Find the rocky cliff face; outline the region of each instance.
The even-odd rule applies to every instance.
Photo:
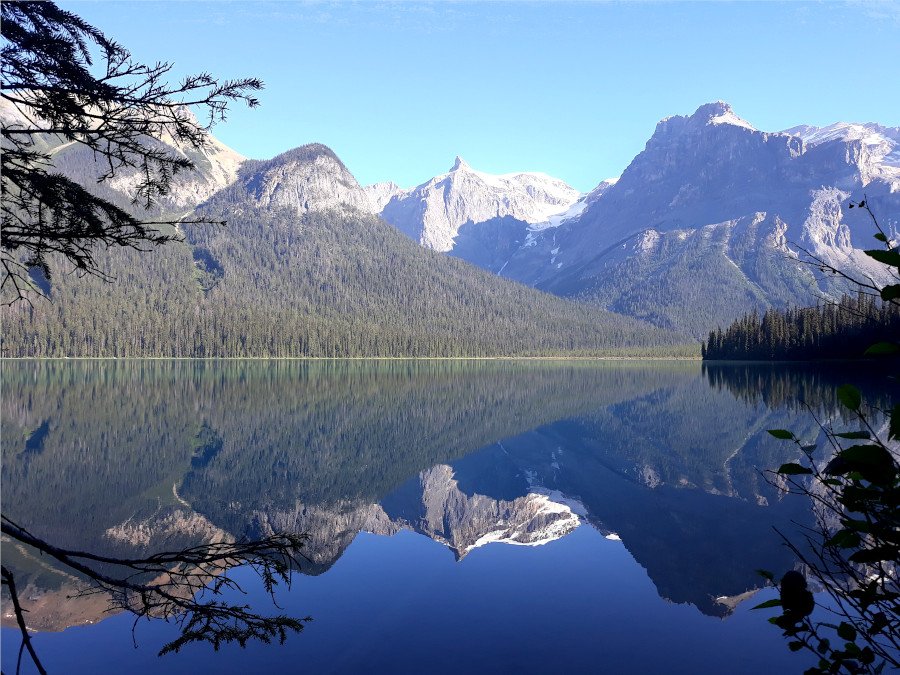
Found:
[[[172,155],[191,159],[196,170],[179,172],[172,180],[170,193],[160,198],[154,211],[181,212],[192,209],[218,191],[234,182],[245,158],[210,134],[205,134],[204,147],[196,148],[170,135],[146,142]],[[56,135],[36,136],[35,151],[49,153],[54,168],[90,189],[128,206],[142,177],[138,168],[121,167],[112,178],[97,186],[96,178],[108,169],[101,158],[97,157],[87,148],[73,142],[65,142]],[[21,111],[6,100],[0,100],[0,120],[4,127],[18,125],[33,127]]]
[[[310,144],[285,152],[268,161],[248,163],[241,173],[241,179],[250,195],[260,208],[283,208],[300,214],[312,211],[322,211],[335,208],[343,209],[350,208],[366,213],[372,211],[369,198],[346,167],[330,149],[320,144]]]
[[[873,246],[871,222],[846,209],[847,201],[867,196],[888,229],[896,232],[897,222],[891,219],[900,206],[899,131],[874,125],[834,125],[822,129],[805,127],[774,133],[759,132],[722,101],[702,106],[692,115],[662,119],[648,143],[619,178],[578,215],[557,227],[537,233],[511,255],[501,274],[561,295],[580,298],[698,336],[754,307],[815,303],[822,293],[837,294],[842,290],[830,280],[816,277],[814,269],[793,262],[807,252],[835,266],[876,275],[883,273],[860,250]],[[716,310],[698,317],[695,307],[714,305]]]
[[[405,495],[402,500],[386,500],[385,507],[395,526],[410,528],[449,547],[459,560],[476,547],[496,542],[520,545],[540,545],[559,539],[578,527],[585,512],[577,503],[564,499],[561,494],[539,489],[509,500],[477,494],[467,494],[460,489],[451,466],[439,465],[423,472],[400,491]],[[367,529],[380,534],[372,523]]]
[[[387,221],[427,248],[444,252],[453,250],[457,234],[464,224],[475,224],[508,216],[527,223],[542,223],[554,215],[567,211],[579,198],[580,194],[562,181],[540,173],[521,173],[494,175],[474,170],[458,156],[450,171],[412,189],[391,192],[391,185],[379,184],[368,188],[376,206],[389,196],[379,213]]]

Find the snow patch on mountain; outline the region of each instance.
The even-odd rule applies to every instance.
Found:
[[[728,104],[719,100],[718,104],[721,104],[722,110],[708,119],[707,125],[715,125],[728,124],[745,128],[752,131],[757,131],[750,123],[736,115]]]
[[[482,494],[467,494],[460,489],[453,468],[448,465],[438,465],[420,473],[418,481],[421,496],[418,504],[410,505],[411,510],[392,521],[394,528],[409,528],[445,545],[461,559],[474,549],[492,543],[532,546],[543,545],[567,535],[580,525],[587,514],[584,506],[558,492],[535,485],[525,494],[510,500],[498,499]]]
[[[589,192],[583,195],[567,209],[550,216],[546,221],[530,224],[524,241],[520,247],[520,250],[537,246],[538,238],[544,235],[548,231],[559,227],[566,223],[576,222],[588,207],[592,205],[613,186],[618,182],[618,176],[604,180]],[[562,267],[562,263],[556,263],[556,256],[560,248],[558,246],[551,254],[550,265],[556,264],[557,269]]]
[[[553,217],[568,211],[582,195],[563,181],[539,172],[525,172],[502,174],[491,174],[474,169],[460,157],[456,157],[452,169],[410,190],[399,191],[391,196],[379,213],[382,217],[425,247],[444,252],[452,250],[461,226],[468,223],[480,223],[495,218],[509,216],[529,224],[546,223]],[[371,190],[370,195],[383,196],[387,190],[380,188]]]
[[[887,127],[874,123],[855,123],[840,122],[823,127],[801,125],[787,129],[784,133],[800,137],[808,148],[812,148],[834,142],[845,143],[848,147],[848,153],[858,146],[858,157],[848,156],[848,160],[855,161],[859,166],[860,176],[863,186],[876,179],[881,179],[891,184],[891,192],[900,191],[900,127]]]

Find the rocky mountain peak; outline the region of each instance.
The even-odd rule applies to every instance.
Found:
[[[691,117],[703,119],[708,119],[733,112],[732,106],[728,103],[722,100],[718,100],[713,102],[702,104]]]
[[[753,132],[757,131],[751,124],[736,114],[730,104],[721,100],[701,105],[691,116],[674,116],[666,117],[658,123],[653,138],[679,136],[686,134],[693,135],[702,134],[712,127],[738,127]]]
[[[373,211],[370,198],[334,152],[325,145],[314,143],[295,148],[266,161],[248,162],[242,174],[247,191],[259,206],[288,208],[300,213],[348,207],[365,212]]]
[[[381,217],[427,248],[444,252],[454,250],[460,227],[477,225],[498,218],[510,217],[526,223],[544,223],[554,215],[566,212],[581,196],[579,192],[562,181],[544,174],[526,172],[503,174],[491,174],[474,169],[458,155],[451,170],[409,190],[400,191],[392,195],[380,211]]]
[[[454,163],[449,172],[455,172],[453,171],[472,169],[467,162],[458,155],[455,158]]]
[[[386,181],[365,186],[364,190],[370,200],[371,210],[374,213],[380,213],[390,200],[396,196],[406,193],[408,191],[391,181]]]

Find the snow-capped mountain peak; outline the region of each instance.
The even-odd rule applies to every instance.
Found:
[[[581,197],[580,193],[565,182],[542,173],[528,172],[492,174],[474,169],[458,155],[450,171],[435,177],[411,190],[397,191],[386,201],[380,211],[381,216],[427,248],[444,252],[452,250],[461,227],[467,224],[476,224],[507,216],[529,223],[547,222],[553,215],[565,212]],[[376,191],[373,186],[369,197]]]
[[[454,163],[450,170],[450,172],[461,170],[472,169],[467,162],[458,155],[455,158]]]
[[[755,132],[757,130],[748,122],[734,113],[730,105],[722,101],[708,105],[715,114],[711,115],[706,123],[708,125],[715,125],[728,124],[745,128]]]

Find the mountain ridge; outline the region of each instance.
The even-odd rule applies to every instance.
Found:
[[[861,252],[871,246],[872,225],[846,208],[849,201],[867,197],[895,237],[899,223],[888,216],[900,208],[900,130],[875,124],[838,123],[827,127],[794,127],[786,131],[764,132],[738,116],[729,104],[719,101],[700,106],[693,114],[669,116],[660,121],[645,146],[614,183],[607,184],[600,194],[581,198],[568,217],[559,217],[543,226],[494,218],[461,227],[451,254],[527,285],[647,320],[660,326],[700,336],[750,310],[814,303],[839,296],[847,288],[797,261],[808,253],[835,267],[860,272],[877,279],[884,272]],[[697,305],[713,311],[696,313]]]
[[[339,158],[326,146],[310,143],[267,160],[245,160],[233,181],[197,206],[192,213],[201,222],[227,221],[227,227],[181,224],[182,239],[148,254],[116,249],[97,257],[107,277],[129,280],[127,284],[107,284],[95,278],[54,278],[51,301],[31,307],[4,308],[3,351],[12,356],[162,356],[223,357],[460,356],[553,355],[667,351],[687,340],[638,321],[562,299],[495,277],[475,267],[422,248],[370,212],[369,198]]]

